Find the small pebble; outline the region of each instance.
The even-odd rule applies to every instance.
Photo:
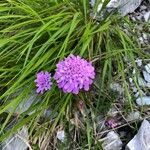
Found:
[[[136,74],[136,70],[134,68],[132,74],[135,75]]]
[[[132,87],[132,89],[134,93],[137,92],[137,88],[136,87]]]
[[[57,138],[62,142],[64,142],[65,138],[65,134],[64,130],[61,130],[57,132]]]
[[[140,68],[142,65],[142,59],[136,59],[136,61],[135,61]]]
[[[140,97],[136,99],[136,102],[139,106],[150,105],[150,96],[142,96],[144,97]]]
[[[129,78],[129,82],[132,84],[133,83],[133,79],[131,78]]]
[[[145,95],[143,91],[141,90],[135,93],[137,94],[134,95],[136,98],[142,95],[142,96]]]

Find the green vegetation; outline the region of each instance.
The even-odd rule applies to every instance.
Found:
[[[134,109],[132,95],[129,86],[127,77],[131,72],[130,68],[125,60],[127,57],[131,62],[132,66],[137,69],[135,59],[138,55],[144,59],[149,58],[149,55],[145,55],[136,41],[136,34],[133,30],[134,24],[130,22],[128,17],[123,18],[114,12],[106,13],[99,12],[100,18],[97,13],[92,12],[91,7],[88,0],[18,0],[1,0],[0,3],[0,104],[0,115],[2,119],[0,119],[0,141],[2,141],[14,133],[24,125],[28,127],[30,136],[31,146],[34,149],[50,147],[48,148],[53,149],[57,147],[61,149],[69,149],[70,147],[76,149],[101,149],[101,144],[98,140],[97,121],[97,116],[105,113],[116,100],[117,95],[110,90],[109,86],[111,82],[118,81],[122,84],[125,90],[125,96],[128,101],[123,107],[131,110]],[[16,115],[15,111],[20,103],[28,99],[33,94],[36,89],[34,81],[36,73],[41,70],[46,70],[54,73],[56,65],[58,61],[72,53],[81,56],[88,60],[92,61],[96,69],[96,78],[94,83],[89,92],[81,92],[79,95],[65,94],[57,88],[56,84],[53,84],[53,88],[49,91],[42,95],[37,95],[34,102],[29,109],[22,113]],[[56,131],[62,128],[66,130],[67,136],[66,142],[63,145],[56,141]],[[45,119],[42,114],[49,108],[52,112],[50,117]],[[103,6],[104,10],[108,0],[106,0]],[[79,107],[81,101],[84,107]],[[128,34],[124,31],[128,28]],[[38,141],[43,141],[38,145]],[[13,126],[10,128],[10,123]]]

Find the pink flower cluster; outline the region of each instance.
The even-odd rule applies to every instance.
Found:
[[[84,59],[79,56],[78,56],[71,55],[66,58],[58,63],[56,66],[56,71],[54,75],[54,79],[55,79],[57,83],[59,88],[63,90],[63,92],[68,93],[78,94],[81,89],[88,91],[90,86],[93,82],[93,80],[95,77],[95,72],[94,68],[91,63],[92,62],[88,62]],[[50,89],[52,84],[50,80],[51,79],[50,74],[47,73],[49,72],[41,72],[37,74],[37,79],[35,80],[37,84],[38,89],[37,90],[38,94],[40,92],[42,93]]]
[[[52,82],[51,81],[51,73],[46,72],[48,71],[44,72],[42,71],[38,73],[37,72],[37,77],[35,81],[37,88],[36,92],[39,93],[43,94],[44,92],[51,89]]]
[[[93,80],[95,76],[94,68],[90,62],[88,62],[84,59],[78,56],[71,55],[64,60],[60,61],[57,65],[56,74],[55,72],[54,79],[55,79],[57,83],[59,88],[60,88],[66,93],[71,93],[78,94],[80,89],[85,89],[83,90],[87,91],[89,90],[89,86],[93,83]]]

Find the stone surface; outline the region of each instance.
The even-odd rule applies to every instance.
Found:
[[[150,150],[150,123],[146,120],[145,119],[142,123],[142,124],[138,132],[131,141],[127,144],[126,149],[127,150]]]
[[[120,13],[122,14],[120,15],[124,15],[122,16],[129,14],[127,13],[131,13],[134,12],[136,8],[140,5],[142,0],[109,0],[111,1],[107,4],[106,8],[107,6],[107,9],[114,9],[118,8]],[[103,4],[104,0],[102,0],[99,4],[97,12],[98,10],[98,12],[100,11]],[[92,6],[94,6],[95,2],[95,0],[92,0],[90,1]]]
[[[28,145],[30,145],[26,143],[28,143],[28,137],[29,139],[28,135],[28,131],[27,127],[24,126],[19,132],[8,139],[2,144],[2,150],[26,150],[28,149]]]
[[[107,4],[107,8],[117,8],[119,5],[119,0],[109,0],[111,1]]]
[[[142,70],[145,81],[150,82],[150,73],[146,72],[147,71],[143,71]]]
[[[120,139],[118,134],[113,131],[112,131],[108,133],[102,144],[103,150],[121,150],[122,148],[122,141]]]
[[[141,3],[143,1],[141,0],[118,0],[120,4],[119,6],[119,10],[122,15],[124,16],[128,14],[129,13],[131,13],[135,11],[135,9],[137,9]]]
[[[65,134],[64,130],[61,130],[57,132],[57,138],[62,142],[64,142],[65,138]]]
[[[98,13],[101,9],[103,5],[104,0],[102,0],[99,4],[97,10]],[[95,4],[95,0],[91,0],[90,2],[92,6],[93,8]]]
[[[140,97],[136,99],[136,102],[139,106],[150,105],[150,96],[142,96],[144,97]]]
[[[146,65],[145,64],[145,69],[149,74],[150,72],[150,63]]]
[[[140,77],[138,77],[138,80],[139,86],[146,87],[146,83],[144,79]]]
[[[30,108],[31,105],[33,105],[41,100],[42,99],[38,98],[38,94],[37,94],[33,91],[32,91],[29,96],[21,101],[17,107],[15,111],[11,107],[7,109],[8,112],[13,113],[13,112],[17,114],[20,114],[26,111]],[[10,98],[14,99],[17,95],[18,97],[17,93],[16,95],[13,95],[9,98],[12,99]],[[33,113],[35,112],[30,112],[29,115]],[[18,93],[20,93],[19,91]]]
[[[142,59],[136,59],[136,61],[135,61],[140,68],[142,65]]]
[[[144,15],[144,18],[146,22],[148,22],[150,18],[150,10],[148,13],[147,11]]]
[[[139,111],[135,111],[137,112],[132,112],[128,115],[126,119],[127,121],[131,121],[139,119],[141,119],[141,116]]]
[[[114,91],[118,92],[120,95],[123,94],[124,90],[119,83],[112,83],[111,85],[110,83],[110,88]]]

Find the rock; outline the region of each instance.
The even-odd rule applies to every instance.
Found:
[[[142,96],[144,97],[140,97],[136,99],[136,102],[139,106],[150,105],[150,96]]]
[[[129,81],[132,85],[133,83],[133,79],[131,78],[129,78]]]
[[[145,85],[149,88],[150,88],[150,82]]]
[[[113,91],[117,91],[120,95],[123,94],[124,90],[119,83],[112,83],[111,85],[110,83],[110,87]]]
[[[119,0],[109,0],[111,1],[107,4],[107,8],[117,8],[119,5]]]
[[[64,130],[61,130],[57,132],[57,138],[62,142],[66,141],[65,140],[65,134]]]
[[[136,73],[135,67],[132,72],[133,75],[137,74]]]
[[[144,10],[148,8],[144,5],[141,5],[140,8],[140,10]]]
[[[144,18],[146,22],[148,22],[150,18],[150,10],[148,13],[147,11],[144,15]]]
[[[124,0],[110,0],[106,7],[106,9],[117,9],[115,8],[119,9],[119,11],[123,17],[124,16],[127,15],[129,13],[135,12],[133,11],[140,5],[142,0],[128,0],[130,1]],[[104,0],[102,0],[99,4],[97,12],[98,11],[99,13],[99,9],[100,11],[103,4]],[[95,0],[91,0],[90,2],[93,7],[95,3]]]
[[[147,84],[143,78],[139,77],[137,78],[138,80],[139,86],[144,87],[146,87]]]
[[[137,92],[137,88],[134,86],[133,88],[132,86],[132,90],[134,93]]]
[[[140,96],[145,96],[145,93],[140,89],[141,90],[137,90],[136,94],[134,95],[136,98]]]
[[[43,117],[47,119],[50,119],[52,112],[50,109],[46,109],[44,112]]]
[[[145,119],[142,123],[142,124],[138,132],[131,141],[127,144],[126,149],[129,150],[150,150],[150,123],[146,120]]]
[[[3,142],[2,146],[2,150],[27,150],[29,145],[28,142],[29,137],[28,136],[28,131],[27,127],[23,127],[19,132],[11,137],[5,141]]]
[[[103,5],[104,0],[102,0],[99,4],[97,10],[98,13],[101,9]],[[95,0],[91,0],[90,2],[92,7],[94,7],[95,3]]]
[[[27,98],[24,99],[20,102],[15,111],[12,109],[15,109],[10,107],[6,110],[11,113],[21,114],[29,109],[31,105],[33,105],[41,100],[38,96],[38,94],[33,91],[32,91]],[[13,99],[17,96],[19,95],[15,94],[11,96],[10,95],[10,99]],[[28,114],[30,115],[35,112],[33,111]],[[20,92],[21,91],[17,92],[20,93]]]
[[[150,73],[146,72],[147,71],[143,71],[142,70],[145,81],[150,82]]]
[[[136,59],[136,61],[135,61],[140,68],[142,65],[142,59]]]
[[[139,111],[135,111],[137,112],[132,112],[128,115],[126,119],[127,121],[131,121],[139,119],[141,119],[141,116]]]
[[[138,40],[140,43],[140,44],[144,44],[144,40],[143,37],[139,37]]]
[[[143,33],[142,36],[143,34],[143,39],[145,40],[149,39],[148,38],[147,34]]]
[[[150,72],[150,63],[146,65],[145,64],[145,69],[149,74]]]
[[[118,134],[113,131],[112,131],[108,133],[102,144],[103,150],[121,150],[122,148],[122,141],[120,139]]]
[[[129,13],[131,13],[135,11],[135,9],[137,9],[141,3],[143,1],[141,0],[127,0],[129,1],[125,0],[119,0],[120,3],[119,8],[119,12],[124,16],[128,14]]]
[[[53,114],[52,110],[49,109],[51,108],[47,109],[46,109],[43,114],[42,116],[43,118],[51,120],[58,116],[58,112],[54,113]]]

